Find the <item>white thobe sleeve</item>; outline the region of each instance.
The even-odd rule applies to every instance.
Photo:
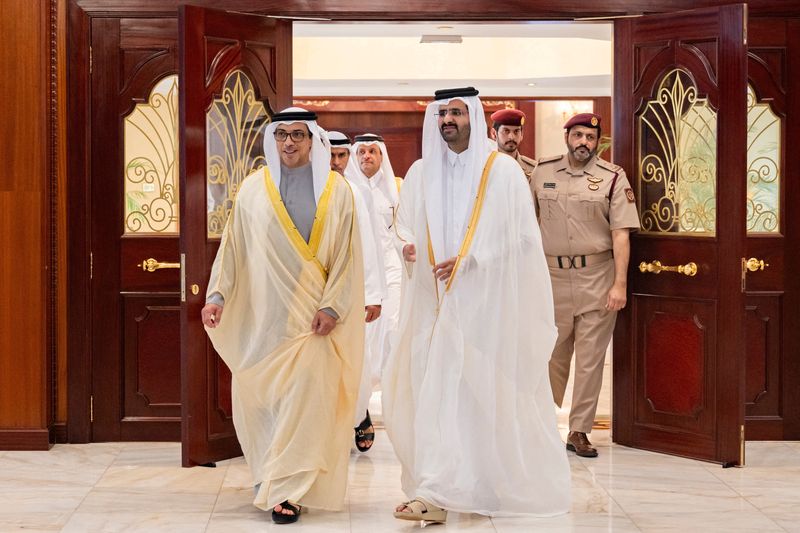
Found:
[[[385,292],[379,260],[372,227],[370,214],[361,192],[356,186],[351,185],[355,203],[355,207],[361,241],[363,257],[365,289],[365,305],[380,305],[385,296]]]
[[[421,186],[422,159],[415,162],[410,168],[405,177],[403,186],[400,190],[400,194],[399,203],[395,212],[394,229],[394,243],[401,258],[406,268],[406,273],[410,276],[413,270],[413,264],[405,261],[403,255],[403,249],[405,245],[412,244],[417,245],[417,240],[413,230],[414,224],[414,215],[417,201],[416,192]]]

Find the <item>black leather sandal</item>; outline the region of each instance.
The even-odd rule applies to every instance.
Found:
[[[374,443],[375,435],[374,428],[372,432],[365,432],[372,426],[372,422],[368,411],[367,410],[365,419],[355,428],[355,444],[357,449],[362,453],[368,451]],[[373,442],[367,446],[363,444],[367,441]]]
[[[295,514],[285,514],[282,512],[276,512],[273,507],[272,514],[272,519],[275,524],[288,524],[297,522],[302,508],[300,505],[294,506],[296,505],[290,504],[287,500],[280,504],[281,507],[294,513]]]

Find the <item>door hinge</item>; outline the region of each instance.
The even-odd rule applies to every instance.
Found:
[[[89,275],[90,280],[93,279],[93,254],[94,253],[90,252],[90,256]]]
[[[92,46],[89,46],[89,75],[92,75],[93,69],[93,51]]]
[[[739,467],[745,467],[745,425],[742,424],[740,427],[740,450]]]
[[[90,395],[90,422],[93,422],[94,420],[93,401],[93,395]]]

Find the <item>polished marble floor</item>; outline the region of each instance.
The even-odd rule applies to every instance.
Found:
[[[0,452],[0,531],[131,532],[164,533],[201,532],[227,533],[273,531],[378,533],[419,531],[419,524],[395,520],[391,514],[393,506],[404,498],[399,487],[400,468],[384,432],[379,430],[374,448],[366,454],[352,453],[348,495],[345,511],[338,513],[311,512],[302,516],[299,525],[273,526],[268,515],[251,505],[253,494],[249,471],[241,458],[219,463],[216,468],[181,469],[179,443],[100,443],[84,445],[58,445],[47,452]],[[570,454],[573,502],[571,514],[547,519],[519,518],[491,519],[477,515],[449,514],[447,525],[429,525],[425,531],[515,532],[620,531],[741,532],[800,531],[800,442],[752,442],[747,444],[747,468],[735,469],[612,445],[608,430],[595,430],[591,436],[601,455],[595,459],[582,459]],[[610,411],[610,384],[606,382],[598,414],[601,421]],[[566,410],[559,413],[561,436],[566,434]],[[379,421],[377,394],[372,406]]]
[[[384,432],[379,430],[375,447],[368,454],[352,454],[348,498],[344,513],[311,512],[302,516],[299,525],[274,527],[267,514],[252,507],[252,485],[248,469],[240,458],[220,463],[214,468],[181,469],[179,443],[106,443],[83,445],[58,445],[48,452],[0,452],[0,531],[131,532],[212,532],[219,533],[273,531],[380,533],[417,531],[418,524],[394,520],[391,507],[404,498],[399,488],[399,467]],[[748,443],[748,467],[741,469],[724,469],[714,465],[611,445],[607,431],[594,431],[593,437],[601,452],[598,459],[571,458],[573,505],[571,514],[549,519],[517,518],[491,519],[475,515],[449,514],[447,525],[428,525],[426,531],[518,532],[549,531],[704,531],[800,531],[800,443]]]

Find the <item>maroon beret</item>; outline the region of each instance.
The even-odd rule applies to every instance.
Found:
[[[600,128],[601,117],[593,113],[581,113],[575,115],[564,124],[564,128],[568,130],[574,126],[583,126],[593,128]]]
[[[525,121],[525,113],[516,109],[503,109],[495,112],[490,116],[491,121],[500,125],[515,126],[523,126]]]

